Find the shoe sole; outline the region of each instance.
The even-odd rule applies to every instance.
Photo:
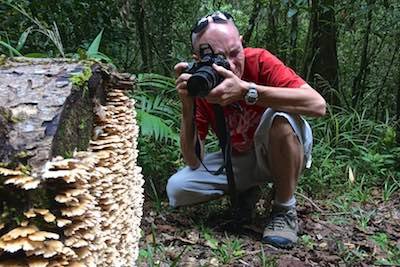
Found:
[[[294,247],[295,243],[290,241],[286,244],[281,244],[269,239],[269,237],[265,238],[262,238],[262,243],[268,244],[273,246],[277,248],[286,249],[290,249]]]

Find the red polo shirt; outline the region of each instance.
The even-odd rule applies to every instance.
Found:
[[[298,76],[293,70],[286,66],[276,57],[266,50],[257,48],[244,48],[245,58],[245,64],[242,79],[243,80],[261,85],[276,87],[298,88],[306,82]],[[259,124],[260,119],[266,108],[255,105],[248,105],[243,101],[239,101],[236,107],[224,107],[224,113],[230,130],[233,153],[239,153],[247,151],[253,146],[253,137],[256,129]],[[207,134],[209,125],[215,134],[216,122],[212,104],[210,104],[203,98],[196,98],[196,123],[200,138],[204,140]]]

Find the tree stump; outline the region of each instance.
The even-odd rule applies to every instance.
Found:
[[[0,68],[0,266],[134,266],[138,253],[138,243],[140,236],[140,222],[142,215],[143,194],[141,168],[137,166],[137,146],[138,128],[136,124],[134,102],[127,95],[134,86],[134,80],[130,75],[113,72],[106,66],[67,60],[14,58],[6,61]]]

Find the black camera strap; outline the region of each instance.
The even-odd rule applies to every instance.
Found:
[[[216,127],[219,132],[217,134],[223,155],[225,168],[227,179],[231,205],[233,209],[237,208],[238,200],[234,175],[231,156],[232,152],[231,139],[229,126],[227,125],[224,114],[223,109],[220,105],[214,103],[213,107],[216,118]]]
[[[232,150],[231,143],[230,131],[225,119],[223,109],[219,104],[214,104],[213,107],[216,119],[216,132],[223,157],[223,163],[219,169],[215,171],[210,170],[206,167],[201,158],[201,152],[200,141],[197,135],[196,139],[195,152],[203,167],[210,173],[214,175],[218,175],[222,174],[224,169],[226,174],[227,179],[230,198],[232,208],[235,209],[237,208],[238,200],[236,189],[232,164],[231,155]],[[196,125],[195,121],[196,111],[196,102],[194,99],[193,112],[193,130],[195,130]]]

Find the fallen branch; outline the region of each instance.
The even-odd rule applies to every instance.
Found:
[[[295,192],[295,194],[301,197],[310,202],[310,204],[320,212],[322,213],[324,212],[318,205],[313,202],[313,200],[301,193],[297,192]]]

